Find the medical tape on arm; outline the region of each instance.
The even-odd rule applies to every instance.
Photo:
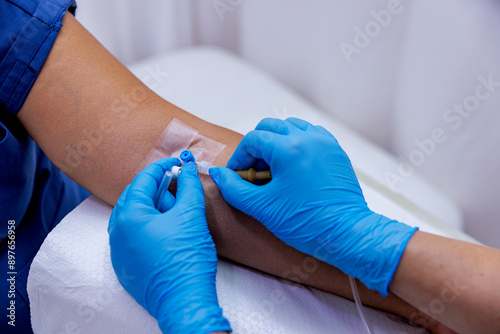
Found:
[[[190,150],[197,161],[204,161],[213,164],[218,155],[223,151],[226,145],[202,135],[198,131],[175,118],[170,122],[166,127],[159,137],[152,149],[147,154],[144,161],[136,172],[138,172],[148,165],[154,162],[167,157],[180,157],[180,153],[185,150]]]

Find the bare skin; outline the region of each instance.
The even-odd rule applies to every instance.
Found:
[[[174,117],[198,130],[200,134],[225,144],[226,148],[217,158],[215,165],[224,166],[241,139],[241,135],[230,130],[205,122],[159,97],[136,78],[88,33],[71,14],[63,18],[63,27],[43,68],[18,115],[21,122],[52,162],[74,180],[108,203],[114,205],[126,185],[130,183],[147,154],[167,125]],[[353,298],[347,276],[337,269],[314,259],[286,245],[256,221],[229,206],[222,198],[217,188],[208,177],[203,180],[206,197],[207,219],[219,255],[265,272],[324,290],[351,299]],[[393,294],[386,298],[358,283],[358,287],[364,304],[400,315],[407,318],[417,313],[417,322],[437,333],[445,333],[447,329]]]
[[[417,231],[408,244],[390,287],[391,291],[410,303],[459,333],[500,333],[500,266],[500,250],[442,237]]]

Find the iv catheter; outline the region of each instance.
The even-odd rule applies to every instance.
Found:
[[[167,191],[172,179],[178,178],[181,168],[182,167],[174,166],[171,171],[166,171],[163,176],[154,199],[154,202],[156,209],[160,210],[161,202],[165,195]],[[180,155],[181,160],[185,163],[192,161],[192,162],[196,163],[196,160],[192,154],[192,152],[188,150],[183,150]]]
[[[161,204],[161,199],[163,199],[172,179],[177,179],[183,167],[177,166],[173,166],[171,171],[166,171],[161,181],[154,199],[155,206],[159,211]],[[208,162],[204,161],[196,161],[190,150],[185,150],[180,153],[180,158],[184,164],[191,161],[195,163],[197,169],[200,174],[209,175],[209,169],[216,166]]]
[[[258,171],[252,168],[245,170],[239,170],[235,171],[241,178],[252,183],[258,180],[272,179],[270,170],[264,171]],[[209,175],[209,169],[216,166],[208,162],[204,161],[196,161],[190,150],[185,150],[180,154],[180,159],[185,163],[192,161],[195,163],[197,169],[200,174]],[[178,178],[179,174],[183,167],[177,166],[172,167],[173,178]]]
[[[166,190],[167,192],[172,179],[177,179],[182,169],[180,166],[173,166],[171,171],[166,171],[161,181],[154,199],[155,207],[159,210],[161,203],[161,199],[165,196]],[[241,178],[252,183],[258,180],[266,180],[272,178],[270,170],[264,171],[257,171],[253,168],[245,170],[241,170],[235,171]],[[209,175],[209,169],[216,166],[208,162],[204,161],[196,161],[190,150],[183,150],[180,155],[180,159],[185,163],[191,161],[195,163],[197,169],[200,174]]]

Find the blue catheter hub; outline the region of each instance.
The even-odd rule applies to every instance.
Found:
[[[196,160],[193,155],[191,151],[187,150],[183,150],[180,155],[180,159],[185,163],[192,161],[194,163],[196,163]]]

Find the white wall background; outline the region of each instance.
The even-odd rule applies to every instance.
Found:
[[[500,82],[500,2],[493,0],[379,0],[350,2],[338,0],[163,0],[79,0],[77,17],[113,54],[126,64],[155,54],[193,45],[216,45],[238,54],[270,73],[325,111],[332,114],[368,138],[390,151],[441,188],[459,203],[464,211],[466,222],[466,231],[488,245],[500,247],[500,117],[500,87],[495,84],[481,85],[482,80]],[[356,48],[356,52],[347,58],[340,47],[349,44]],[[433,133],[440,133],[439,142],[430,143]],[[395,190],[405,177],[393,183]],[[399,176],[398,170],[387,171]]]

